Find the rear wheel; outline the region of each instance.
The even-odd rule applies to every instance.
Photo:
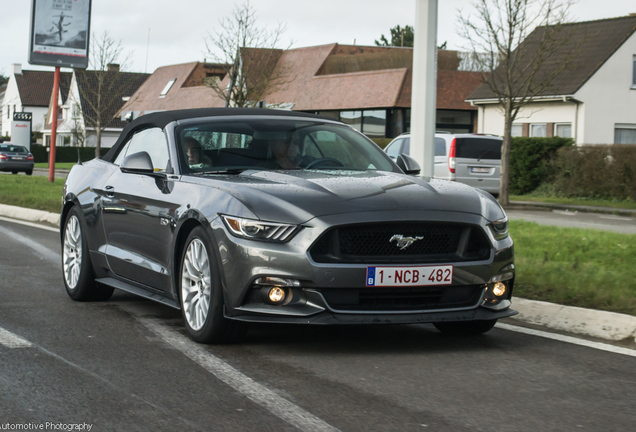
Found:
[[[34,170],[29,170],[24,173],[29,176],[32,175],[33,171]]]
[[[95,283],[95,278],[91,262],[88,248],[82,228],[80,211],[76,207],[72,207],[64,226],[62,256],[63,272],[65,287],[68,294],[73,300],[79,301],[106,300],[112,296],[114,288]]]
[[[17,175],[18,173],[18,171],[12,171],[10,172],[14,175]]]
[[[191,338],[200,343],[225,343],[238,340],[245,334],[246,324],[224,318],[224,299],[221,284],[220,273],[216,253],[203,227],[196,227],[187,238],[186,243],[181,259],[179,286],[182,313],[186,328]]]
[[[497,319],[491,320],[471,321],[449,322],[438,322],[433,325],[441,332],[446,334],[467,336],[468,335],[477,335],[485,333],[492,329],[496,323]]]

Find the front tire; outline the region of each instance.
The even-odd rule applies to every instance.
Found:
[[[114,288],[95,283],[95,277],[91,261],[88,247],[82,227],[80,211],[75,206],[70,209],[68,217],[65,222],[62,240],[62,257],[63,277],[66,290],[71,299],[78,301],[106,300],[111,298]]]
[[[458,336],[469,336],[482,334],[487,332],[493,328],[497,321],[497,318],[492,320],[469,321],[451,322],[440,322],[434,323],[434,326],[443,333]]]
[[[244,335],[246,328],[243,323],[227,319],[224,315],[224,300],[217,257],[206,232],[202,227],[195,227],[188,237],[180,261],[179,285],[181,308],[186,328],[191,338],[197,342],[209,344],[224,343],[235,341],[239,339]]]

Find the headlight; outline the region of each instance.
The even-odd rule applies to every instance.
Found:
[[[296,225],[268,222],[222,215],[222,218],[226,226],[234,236],[248,239],[283,243],[291,239],[300,228]]]
[[[508,237],[508,221],[507,217],[493,222],[489,225],[495,239],[497,240],[501,240]]]

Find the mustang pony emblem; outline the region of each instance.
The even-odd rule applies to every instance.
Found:
[[[396,246],[400,248],[400,250],[404,250],[416,241],[421,240],[424,238],[420,236],[414,237],[405,237],[402,235],[393,235],[389,241],[390,242],[396,242]]]

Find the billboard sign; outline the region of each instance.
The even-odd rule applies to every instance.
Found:
[[[88,65],[90,26],[91,0],[32,0],[29,64],[87,69]]]
[[[26,112],[15,112],[13,115],[13,120],[11,124],[11,143],[25,146],[30,151],[31,147],[32,125],[32,113]]]

